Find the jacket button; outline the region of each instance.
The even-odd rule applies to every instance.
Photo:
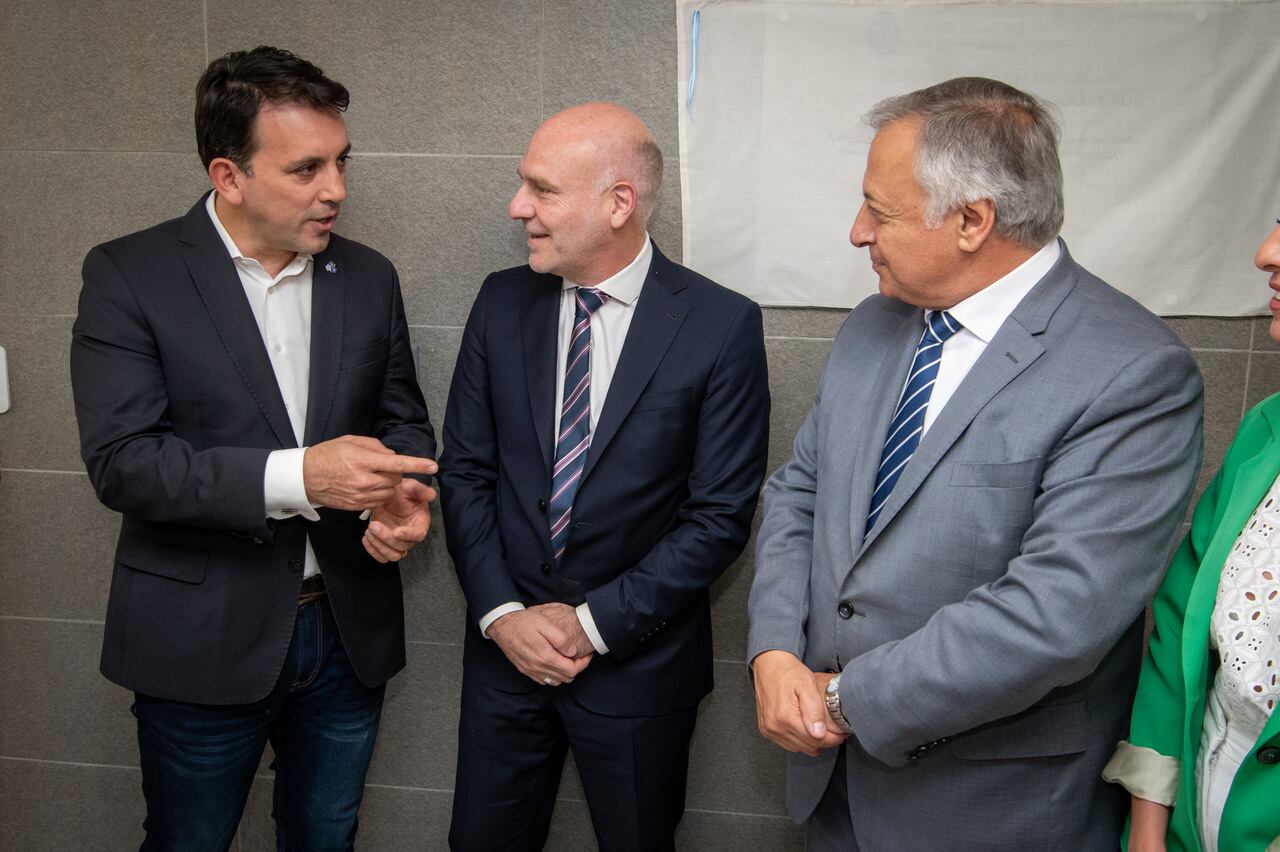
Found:
[[[549,576],[551,573],[551,566],[546,562],[541,562],[540,567],[541,573],[545,576]]]
[[[538,509],[541,513],[545,514],[547,510],[547,503],[545,499],[539,497],[537,504]]]
[[[289,570],[294,573],[297,573],[302,571],[304,567],[304,559],[294,558],[289,560]]]
[[[1271,746],[1267,746],[1258,749],[1256,755],[1259,762],[1265,765],[1272,765],[1280,763],[1280,747]]]
[[[843,619],[849,619],[854,615],[855,611],[851,603],[847,601],[840,601],[838,608],[838,615]]]
[[[261,545],[265,542],[260,536],[254,535],[250,538],[251,542],[256,545]]]

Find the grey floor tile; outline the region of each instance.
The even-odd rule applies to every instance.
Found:
[[[823,339],[808,340],[802,339],[771,338],[766,340],[772,402],[770,424],[769,457],[766,474],[771,474],[792,455],[794,439],[813,404],[819,377],[831,348],[831,341]]]
[[[385,704],[376,748],[368,779],[370,783],[391,786],[452,790],[456,762],[457,732],[462,667],[461,648],[457,646],[418,644],[408,645],[408,666],[388,684]]]
[[[1177,333],[1188,346],[1194,349],[1214,349],[1249,350],[1253,321],[1248,318],[1185,316],[1183,317],[1164,317],[1165,322]]]
[[[410,329],[412,339],[420,352],[419,379],[436,434],[438,449],[443,447],[442,438],[446,402],[463,331],[459,326],[415,326]]]
[[[14,152],[0,151],[0,234],[0,269],[24,271],[22,275],[7,275],[0,279],[0,314],[75,314],[81,285],[80,269],[85,256],[92,246],[184,214],[208,187],[208,180],[195,153]],[[189,110],[184,108],[182,119],[190,123]]]
[[[72,318],[68,317],[6,316],[2,321],[6,327],[0,344],[7,348],[11,409],[0,416],[0,468],[83,472],[71,393],[69,363]]]
[[[507,216],[506,205],[518,185],[516,158],[410,157],[355,157],[348,173],[349,201],[345,204],[340,228],[345,235],[374,247],[392,259],[398,270],[410,324],[428,326],[463,326],[483,279],[493,271],[527,262],[524,230]]]
[[[538,120],[539,4],[536,0],[473,0],[464,4],[445,0],[391,0],[354,7],[338,2],[264,4],[250,0],[208,0],[209,48],[211,56],[264,43],[286,46],[319,66],[351,91],[349,122],[355,150],[439,153],[519,153]]]
[[[466,604],[446,547],[446,536],[437,504],[434,508],[432,526],[426,542],[419,545],[401,564],[407,637],[411,641],[462,644]]]
[[[785,817],[699,811],[686,811],[676,837],[676,849],[694,852],[705,850],[732,850],[736,852],[801,852],[805,844],[804,829]]]
[[[1254,352],[1250,358],[1248,386],[1246,390],[1246,407],[1253,407],[1267,397],[1280,391],[1280,352]]]
[[[0,148],[194,151],[192,120],[195,84],[204,66],[201,0],[137,0],[128,4],[81,2],[42,3],[37,0],[9,0],[0,16],[0,133]]]
[[[78,474],[55,474],[8,471],[0,474],[0,516],[5,518],[4,546],[0,550],[0,615],[48,618],[103,620],[113,564],[112,558],[120,517],[99,504],[86,476]]]
[[[1238,427],[1243,411],[1245,396],[1245,377],[1249,355],[1245,353],[1225,352],[1209,352],[1201,350],[1194,353],[1201,368],[1205,386],[1204,409],[1204,460],[1195,491],[1197,498],[1220,467],[1223,456]]]
[[[745,663],[717,662],[715,666],[715,689],[701,704],[691,752],[687,807],[694,809],[770,815],[784,814],[785,752],[763,739],[757,729],[754,694]]]
[[[145,810],[141,787],[141,773],[136,769],[70,765],[0,758],[0,801],[4,802],[0,822],[0,849],[16,852],[111,852],[137,848],[143,837],[142,826]]]
[[[825,308],[792,308],[768,307],[763,310],[765,335],[770,337],[822,338],[833,339],[850,312],[844,310]]]
[[[129,709],[133,697],[131,692],[108,682],[98,671],[102,634],[102,625],[9,619],[0,620],[0,708],[0,756],[30,758],[124,766],[137,766],[136,727]]]
[[[714,655],[717,660],[745,661],[748,625],[747,612],[748,597],[754,576],[755,543],[762,516],[762,507],[758,506],[754,517],[750,536],[743,553],[721,576],[713,586],[711,591]]]
[[[427,850],[446,850],[452,797],[451,792],[381,787],[374,785],[366,788],[360,810],[356,849],[378,852],[423,852]],[[250,795],[239,829],[240,852],[272,852],[276,849],[271,807],[272,782],[269,778],[259,777]]]
[[[1280,344],[1273,339],[1270,332],[1273,321],[1272,317],[1259,317],[1253,319],[1252,347],[1253,351],[1265,352],[1270,351],[1280,351]]]

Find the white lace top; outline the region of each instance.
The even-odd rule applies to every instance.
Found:
[[[1279,477],[1257,507],[1240,533],[1221,572],[1211,624],[1211,642],[1218,651],[1221,665],[1215,686],[1229,718],[1247,728],[1261,732],[1280,698],[1280,509],[1280,481]]]

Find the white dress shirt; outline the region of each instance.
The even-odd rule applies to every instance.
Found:
[[[309,386],[310,345],[313,263],[311,255],[298,253],[275,277],[270,276],[257,260],[243,255],[217,216],[214,192],[207,197],[206,208],[216,230],[232,258],[268,354],[299,447],[273,451],[269,454],[264,475],[264,489],[267,517],[280,520],[299,515],[313,521],[320,518],[307,498],[303,475],[304,436]],[[308,536],[305,547],[304,578],[319,574],[319,566]]]
[[[921,436],[926,433],[999,329],[1022,300],[1060,258],[1061,250],[1056,239],[1044,246],[1024,262],[1001,278],[949,309],[948,313],[964,326],[944,343],[938,372],[926,411]]]
[[[614,275],[591,287],[610,296],[591,316],[590,391],[590,429],[593,434],[601,412],[652,260],[653,252],[651,241],[647,233],[641,250],[629,264]],[[558,325],[555,397],[557,401],[553,434],[559,433],[565,367],[574,324],[576,306],[575,291],[580,285],[563,279]],[[596,653],[607,654],[608,649],[592,617],[588,604],[584,603],[576,608],[578,618]],[[493,608],[478,621],[481,633],[487,637],[488,626],[503,615],[526,608],[522,603],[512,601]]]

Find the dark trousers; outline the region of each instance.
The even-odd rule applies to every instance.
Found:
[[[147,811],[142,852],[222,852],[232,844],[252,781],[268,740],[275,754],[273,808],[279,850],[348,850],[354,847],[358,810],[380,718],[385,687],[367,688],[359,682],[346,656],[326,597],[299,607],[294,633],[279,681],[266,699],[247,705],[200,705],[137,695],[134,706]]]
[[[593,713],[579,704],[566,687],[539,687],[528,693],[505,693],[464,674],[456,781],[449,846],[457,852],[479,852],[483,850],[541,850],[546,840],[565,755],[572,749],[601,851],[659,852],[673,849],[674,834],[684,809],[689,744],[696,720],[696,707],[659,717],[615,717]]]

